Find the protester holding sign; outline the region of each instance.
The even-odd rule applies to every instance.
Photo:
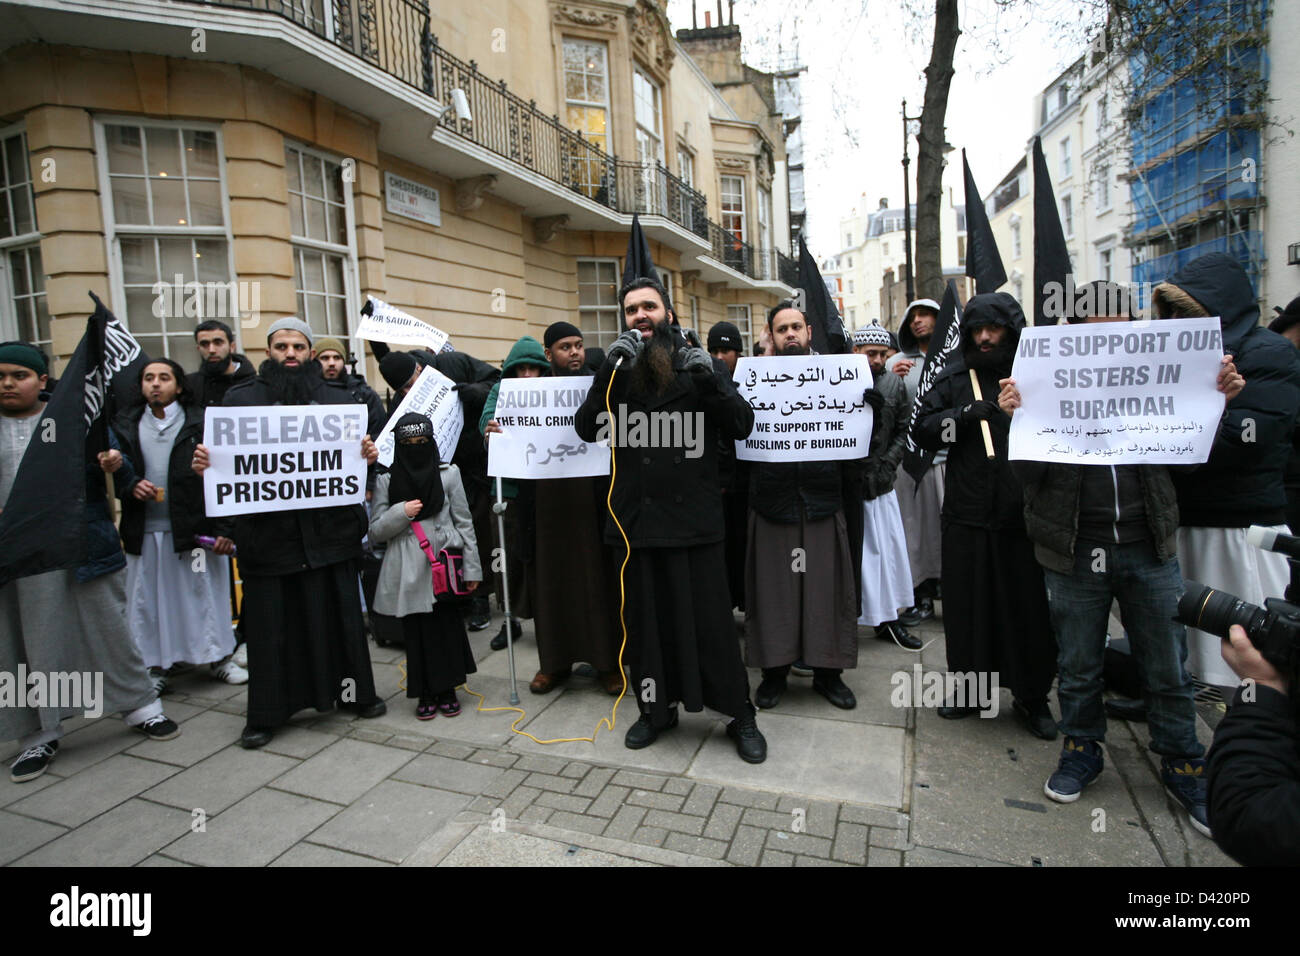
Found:
[[[784,694],[791,665],[798,659],[813,670],[813,689],[839,709],[856,708],[856,697],[842,679],[842,670],[857,667],[857,596],[852,555],[844,509],[857,506],[857,493],[846,504],[841,460],[801,460],[799,452],[792,452],[787,462],[755,461],[750,475],[748,542],[746,569],[746,663],[762,669],[763,678],[755,694],[755,704],[763,710],[776,707]],[[789,299],[771,308],[767,320],[779,356],[809,355],[811,350],[811,332],[804,315]],[[778,359],[747,360],[759,367],[776,363]]]
[[[1102,701],[1104,652],[1112,603],[1117,601],[1136,660],[1146,702],[1152,750],[1162,756],[1162,780],[1190,815],[1193,826],[1208,834],[1202,774],[1204,749],[1197,739],[1193,687],[1182,664],[1186,656],[1185,628],[1175,620],[1183,582],[1176,553],[1178,510],[1170,468],[1164,465],[1102,465],[1016,460],[1011,466],[1024,485],[1026,531],[1044,571],[1051,616],[1058,644],[1060,728],[1066,738],[1057,770],[1044,785],[1045,795],[1060,803],[1073,803],[1104,768],[1102,749],[1107,723]],[[1098,282],[1088,308],[1069,310],[1070,323],[1125,323],[1130,317],[1127,295],[1121,286]],[[1015,379],[1005,379],[998,406],[1010,416],[1021,414],[1022,401]],[[1224,371],[1218,387],[1230,400],[1241,390],[1241,376]]]
[[[1153,291],[1153,305],[1159,318],[1219,316],[1225,353],[1231,356],[1246,385],[1226,406],[1207,462],[1193,473],[1174,472],[1180,514],[1179,551],[1184,576],[1234,594],[1245,601],[1261,605],[1266,597],[1282,595],[1290,579],[1286,557],[1248,546],[1245,535],[1250,524],[1287,532],[1284,477],[1300,406],[1300,360],[1293,346],[1283,337],[1260,326],[1256,293],[1241,262],[1220,252],[1198,258]],[[1237,679],[1222,659],[1220,638],[1194,629],[1189,636],[1189,670],[1208,683],[1224,687],[1227,700]]]
[[[961,347],[923,398],[914,436],[922,448],[949,448],[943,510],[942,584],[945,604],[943,614],[949,672],[965,674],[989,673],[1014,693],[1014,711],[1034,735],[1050,741],[1057,733],[1047,700],[1054,676],[1056,652],[1041,571],[1024,528],[1022,491],[1006,457],[1010,419],[996,404],[999,380],[1008,378],[1024,318],[1020,305],[1005,292],[976,295],[967,302],[961,325]],[[951,720],[978,712],[969,700],[949,702],[938,714]],[[989,457],[981,422],[987,424],[995,456]],[[974,394],[972,371],[978,381],[982,400]]]
[[[631,547],[625,577],[630,665],[641,717],[624,738],[629,750],[653,745],[660,732],[677,724],[677,702],[693,713],[707,706],[735,718],[727,728],[743,760],[756,763],[766,759],[766,742],[756,726],[727,591],[722,511],[717,472],[717,443],[720,435],[736,440],[745,438],[753,426],[753,412],[724,375],[716,373],[706,351],[687,347],[673,332],[664,287],[653,278],[638,278],[626,284],[618,296],[626,330],[613,345],[584,402],[575,415],[575,429],[586,442],[596,441],[602,433],[613,444],[613,511]],[[630,418],[671,423],[673,414],[703,423],[692,449],[682,443],[652,441],[625,428]],[[605,540],[623,557],[624,538],[613,521],[606,524]],[[619,445],[617,435],[633,441]]]
[[[519,482],[519,547],[524,557],[538,648],[539,670],[529,687],[533,693],[545,693],[568,678],[575,663],[586,662],[596,669],[601,687],[613,696],[624,688],[624,676],[618,666],[619,644],[617,558],[602,536],[607,519],[605,501],[609,488],[608,453],[596,446],[582,446],[584,464],[604,464],[600,475],[543,478],[545,465],[538,467],[539,480]],[[544,333],[545,351],[528,336],[517,343],[504,367],[503,380],[485,405],[486,433],[527,429],[526,420],[555,423],[556,430],[573,430],[573,413],[587,395],[591,380],[584,374],[585,354],[581,332],[569,322],[556,322]],[[534,461],[560,450],[543,443]],[[527,382],[543,383],[543,389],[529,389]],[[546,378],[528,377],[534,370]]]
[[[399,419],[395,431],[397,442],[392,469],[376,480],[370,534],[374,541],[387,544],[375,597],[375,610],[401,620],[407,659],[407,697],[417,699],[416,718],[426,721],[439,713],[452,718],[461,712],[455,689],[477,669],[457,604],[448,596],[438,597],[433,590],[431,558],[450,548],[459,549],[464,558],[464,578],[468,591],[475,591],[484,574],[479,563],[473,527],[458,469],[452,464],[442,464],[429,417],[410,412]]]
[[[355,491],[355,504],[247,513],[233,519],[227,534],[237,545],[243,588],[244,635],[248,645],[249,671],[247,722],[240,741],[245,748],[263,747],[294,713],[309,706],[327,712],[338,702],[365,717],[380,717],[387,709],[376,693],[362,617],[358,580],[362,538],[367,529],[361,481]],[[356,405],[343,384],[325,381],[313,351],[311,327],[292,316],[273,323],[268,331],[269,359],[262,364],[256,378],[230,388],[222,405],[235,407]],[[195,450],[193,469],[200,474],[209,467],[209,449],[201,443]],[[368,434],[361,441],[362,457],[373,464],[379,453]]]

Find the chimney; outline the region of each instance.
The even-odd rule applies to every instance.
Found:
[[[879,209],[884,210],[888,208],[888,197],[881,197],[879,201]]]
[[[711,12],[706,10],[704,13],[705,25],[705,30],[711,27]]]

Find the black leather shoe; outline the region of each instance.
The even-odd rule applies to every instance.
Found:
[[[898,621],[885,623],[876,627],[875,635],[878,640],[888,641],[906,649],[915,650],[922,648],[923,644],[922,640],[911,634],[903,625],[900,617]]]
[[[669,711],[669,717],[665,726],[661,728],[654,728],[650,714],[642,714],[638,720],[628,731],[625,737],[625,748],[630,749],[641,749],[649,746],[656,741],[661,730],[671,729],[677,726],[678,720],[678,711],[674,708]]]
[[[486,596],[480,597],[476,596],[471,598],[470,605],[470,614],[466,625],[469,630],[477,632],[486,629],[490,624],[490,605]]]
[[[365,719],[376,718],[387,714],[387,707],[385,701],[381,699],[377,699],[373,702],[363,707],[359,707],[356,712],[359,717]]]
[[[925,621],[934,618],[933,600],[929,598],[922,598],[915,606],[905,609],[899,616],[898,621],[908,627],[916,626]]]
[[[754,716],[750,714],[733,720],[727,727],[727,733],[735,742],[738,755],[748,763],[757,764],[765,761],[767,754],[766,740],[758,729]]]
[[[787,688],[787,682],[785,678],[764,678],[755,692],[754,703],[759,709],[770,709],[776,707],[779,703],[783,694]]]
[[[1027,705],[1016,698],[1013,702],[1013,711],[1016,716],[1026,727],[1032,735],[1044,740],[1054,740],[1057,736],[1058,731],[1056,723],[1045,700],[1033,705]]]
[[[856,707],[856,698],[850,689],[837,674],[831,677],[815,678],[813,682],[813,689],[827,699],[831,704],[840,709],[850,710]]]
[[[1104,708],[1106,716],[1133,722],[1146,722],[1148,714],[1147,706],[1145,700],[1125,698],[1107,699],[1104,703]]]
[[[240,740],[240,745],[246,749],[256,749],[264,746],[271,741],[273,734],[272,730],[264,728],[257,728],[248,724],[243,730]]]
[[[975,715],[979,713],[979,708],[973,707],[959,707],[946,704],[937,708],[937,715],[944,719],[955,720]]]
[[[503,622],[502,626],[496,636],[494,636],[490,643],[490,648],[495,651],[507,648],[507,623]],[[509,624],[512,638],[514,642],[518,642],[522,635],[522,627],[520,623],[517,619],[510,619]]]

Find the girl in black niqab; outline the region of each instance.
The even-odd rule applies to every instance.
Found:
[[[412,412],[401,416],[394,428],[395,447],[390,492],[390,501],[419,501],[423,506],[414,519],[421,521],[441,513],[445,503],[445,494],[440,473],[440,457],[431,421],[427,416]]]

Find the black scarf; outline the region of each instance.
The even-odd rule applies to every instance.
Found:
[[[395,448],[389,490],[389,503],[417,500],[422,501],[422,508],[413,520],[424,520],[440,513],[445,505],[445,495],[440,472],[440,456],[430,420],[427,416],[412,412],[403,415],[397,422],[394,429]],[[402,437],[426,436],[429,442],[418,444],[403,444]]]
[[[978,373],[989,373],[999,379],[1009,377],[1013,365],[1018,337],[1009,336],[1002,343],[987,351],[980,350],[972,340],[968,340],[963,349],[963,358],[967,369],[973,369]]]
[[[292,405],[306,405],[314,402],[314,392],[323,381],[322,368],[319,362],[314,359],[295,367],[287,367],[272,359],[266,359],[259,368],[259,377],[266,383],[276,400],[275,404]]]

